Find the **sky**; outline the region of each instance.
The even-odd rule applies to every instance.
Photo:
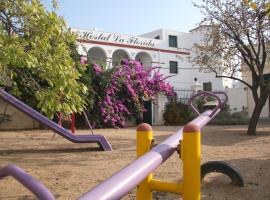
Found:
[[[112,32],[133,35],[138,35],[152,31],[157,29],[164,28],[182,32],[187,32],[195,27],[203,18],[203,16],[198,8],[194,7],[191,0],[115,0],[58,0],[60,8],[57,13],[64,17],[68,26],[72,28],[91,29],[96,28],[102,31]],[[49,10],[51,7],[51,0],[40,0]],[[198,4],[201,0],[194,0]]]

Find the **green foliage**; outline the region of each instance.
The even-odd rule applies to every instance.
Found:
[[[0,124],[4,122],[12,121],[11,120],[11,115],[7,114],[0,113]]]
[[[189,106],[180,102],[170,102],[166,104],[165,111],[163,115],[164,121],[165,121],[165,125],[181,125],[186,123],[190,121],[192,116],[192,114],[189,108]]]
[[[195,100],[194,104],[200,113],[202,113],[205,109],[204,110],[203,106],[205,103],[204,97],[199,97]]]
[[[249,124],[249,119],[245,118],[236,118],[230,115],[229,116],[227,115],[221,115],[223,114],[216,116],[210,123],[210,124],[215,125],[245,125]]]
[[[80,81],[86,86],[88,91],[84,96],[85,102],[86,100],[87,105],[85,110],[90,121],[93,122],[94,127],[107,127],[106,123],[104,123],[104,119],[102,117],[100,113],[100,105],[98,102],[102,101],[106,95],[106,91],[109,86],[110,88],[110,81],[112,77],[112,74],[115,72],[116,68],[112,68],[108,69],[102,65],[100,67],[103,71],[102,75],[96,75],[93,68],[93,64],[92,63],[88,63],[87,69],[83,72]]]
[[[210,121],[210,124],[215,125],[245,125],[249,123],[249,119],[245,117],[239,113],[232,113],[231,115],[229,107],[227,104],[222,108],[221,112]]]
[[[163,115],[163,116],[165,123],[165,125],[182,125],[187,123],[192,120],[195,116],[194,115],[191,111],[188,105],[184,104],[180,102],[170,102],[166,104],[165,111]],[[222,109],[209,123],[209,124],[216,125],[245,125],[249,123],[249,119],[242,114],[240,113],[235,113],[231,114],[230,111],[228,104],[224,105]],[[210,108],[204,108],[205,101],[204,98],[198,98],[194,103],[195,106],[199,111],[201,113]],[[206,101],[212,100],[214,99],[210,98]]]
[[[86,92],[86,88],[77,81],[80,77],[79,71],[83,71],[82,64],[76,67],[72,57],[76,56],[74,52],[76,39],[75,35],[69,30],[66,27],[64,19],[58,16],[55,11],[48,12],[38,0],[15,0],[11,1],[1,1],[0,6],[0,69],[1,73],[0,80],[0,85],[12,87],[12,93],[25,99],[30,96],[30,101],[44,112],[47,116],[52,117],[57,112],[67,113],[82,111],[85,101],[80,97],[81,91]],[[54,7],[58,6],[54,3]]]

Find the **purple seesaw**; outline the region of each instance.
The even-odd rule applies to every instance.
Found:
[[[183,127],[178,132],[171,136],[142,156],[127,166],[122,169],[106,180],[89,191],[79,198],[79,200],[117,200],[122,198],[126,194],[134,188],[142,181],[152,172],[156,169],[172,155],[176,150],[179,141],[183,139]],[[189,123],[201,129],[203,127],[217,114],[220,112],[221,108],[227,100],[227,96],[225,93],[221,92],[212,93],[208,92],[200,92],[189,99],[189,103],[195,113],[200,115]],[[210,96],[216,99],[218,103],[213,110],[208,110],[200,114],[198,110],[192,105],[193,100],[199,96]],[[226,97],[223,101],[219,95]]]
[[[62,127],[56,123],[52,121],[46,117],[30,107],[24,103],[8,93],[2,89],[0,89],[0,96],[15,107],[32,118],[49,128],[58,134],[70,141],[76,143],[98,143],[104,151],[108,151],[112,150],[111,146],[110,145],[104,136],[100,135],[75,135],[73,134],[68,130]]]
[[[126,194],[133,189],[151,173],[170,157],[176,150],[177,146],[179,142],[183,137],[183,127],[178,132],[168,138],[153,148],[148,152],[131,163],[91,190],[80,197],[79,200],[117,200],[122,198]],[[203,127],[217,114],[220,112],[222,106],[227,100],[227,95],[221,92],[213,93],[206,92],[202,92],[195,95],[190,99],[189,103],[192,107],[193,111],[200,115],[189,123],[189,125],[196,126],[201,129]],[[207,110],[201,114],[197,110],[192,104],[192,101],[199,96],[210,96],[216,98],[218,103],[216,107],[212,110]],[[52,200],[55,198],[48,195],[45,199],[48,200]],[[221,98],[217,95],[223,95],[225,98],[222,102]],[[30,187],[32,190],[38,183],[33,183],[33,186]],[[0,173],[6,168],[1,168]],[[47,192],[47,189],[42,190]]]
[[[53,195],[44,185],[33,178],[24,171],[19,167],[15,165],[8,165],[0,169],[0,179],[1,179],[8,176],[12,176],[28,189],[40,200],[53,200],[55,199]]]

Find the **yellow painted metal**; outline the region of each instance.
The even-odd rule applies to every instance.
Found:
[[[150,150],[151,146],[152,138],[152,131],[137,131],[137,157],[139,157],[146,153],[146,152]],[[152,179],[152,173],[148,175],[138,186],[136,194],[136,199],[139,200],[152,200],[152,193],[149,186],[149,183]]]
[[[160,191],[174,193],[178,194],[182,194],[182,184],[180,183],[174,183],[162,181],[154,179],[152,179],[149,184],[150,184],[150,189],[153,191]]]
[[[146,153],[146,152],[150,150],[151,143],[153,138],[152,135],[152,131],[137,131],[137,157],[139,157]]]
[[[151,172],[138,186],[136,198],[138,200],[152,200],[152,191],[159,191],[175,193],[182,195],[184,200],[200,200],[200,168],[201,150],[200,131],[196,131],[192,132],[183,132],[183,139],[181,142],[181,152],[180,159],[182,159],[183,165],[183,183],[176,183],[166,182],[154,179]],[[150,150],[151,146],[152,138],[152,131],[137,131],[137,157],[141,156]]]
[[[195,131],[197,132],[184,132],[183,135],[183,140],[181,143],[181,156],[183,163],[183,199],[186,200],[200,200],[200,166],[201,152],[200,131]]]

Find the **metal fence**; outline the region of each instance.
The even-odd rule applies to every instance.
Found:
[[[170,97],[168,98],[169,102],[181,102],[185,104],[189,103],[188,102],[188,100],[194,93],[194,91],[190,89],[180,88],[174,88],[174,92],[176,93],[176,96]]]

